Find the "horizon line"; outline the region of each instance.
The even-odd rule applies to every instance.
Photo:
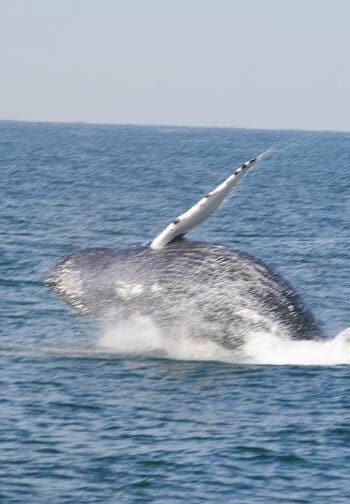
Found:
[[[0,122],[24,123],[41,124],[76,125],[105,126],[139,127],[170,128],[201,129],[230,129],[241,130],[264,131],[293,131],[321,133],[350,133],[350,130],[334,129],[321,129],[286,127],[277,128],[267,127],[249,127],[239,126],[217,125],[193,124],[194,125],[186,124],[171,124],[166,123],[162,124],[156,123],[136,123],[132,122],[128,123],[120,122],[122,123],[87,121],[71,120],[62,121],[48,120],[16,119],[0,119]]]

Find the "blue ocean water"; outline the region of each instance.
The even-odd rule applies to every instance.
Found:
[[[343,503],[350,502],[350,317],[349,302],[350,134],[284,131],[0,122],[1,226],[0,258],[1,314],[0,337],[0,502],[70,503],[199,502],[266,503],[274,502]],[[104,246],[123,248],[150,241],[168,222],[210,190],[242,162],[269,149],[269,153],[245,179],[224,206],[190,235],[195,238],[245,250],[272,266],[294,285],[329,335],[327,342],[279,342],[272,338],[249,343],[245,362],[222,361],[207,348],[199,349],[183,342],[163,360],[147,351],[154,336],[149,328],[144,335],[139,327],[106,327],[73,311],[43,286],[42,273],[65,254],[87,247]]]

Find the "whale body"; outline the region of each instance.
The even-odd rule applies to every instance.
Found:
[[[261,262],[248,254],[219,245],[184,240],[183,235],[210,215],[221,203],[244,172],[252,166],[256,159],[252,159],[242,165],[219,186],[171,223],[149,245],[123,251],[106,248],[92,248],[79,251],[60,260],[45,276],[45,284],[81,312],[99,317],[112,314],[123,318],[136,314],[151,318],[164,335],[186,334],[190,338],[208,338],[227,348],[234,349],[240,347],[251,333],[268,332],[295,339],[316,339],[322,336],[321,328],[290,284]]]
[[[228,348],[237,348],[251,332],[266,331],[298,339],[318,338],[321,333],[318,325],[290,284],[274,273],[262,263],[247,254],[218,245],[183,240],[173,242],[158,252],[145,247],[122,252],[106,248],[82,250],[63,259],[46,275],[45,284],[52,288],[70,304],[84,313],[99,316],[114,313],[124,318],[135,313],[151,318],[164,334],[184,331],[191,337],[205,337],[213,340]]]

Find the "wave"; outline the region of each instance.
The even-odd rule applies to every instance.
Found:
[[[97,349],[120,354],[134,354],[169,358],[182,360],[217,361],[228,363],[262,365],[313,365],[322,366],[350,364],[350,328],[343,331],[333,338],[324,340],[293,340],[273,332],[257,332],[247,335],[243,344],[239,350],[230,350],[223,347],[214,341],[206,338],[191,338],[182,328],[178,328],[177,333],[166,336],[156,326],[150,318],[134,315],[127,319],[105,323],[102,336],[97,340]]]

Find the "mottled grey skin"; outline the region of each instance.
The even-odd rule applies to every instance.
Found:
[[[97,316],[114,313],[120,316],[136,313],[151,317],[165,335],[185,333],[191,337],[208,337],[228,348],[238,348],[250,334],[260,332],[274,333],[294,339],[316,339],[322,337],[322,331],[311,314],[303,305],[299,297],[288,283],[270,270],[263,264],[247,254],[216,245],[178,240],[169,244],[160,251],[144,247],[123,252],[104,248],[82,250],[63,259],[45,276],[45,283],[73,306],[85,313]]]

